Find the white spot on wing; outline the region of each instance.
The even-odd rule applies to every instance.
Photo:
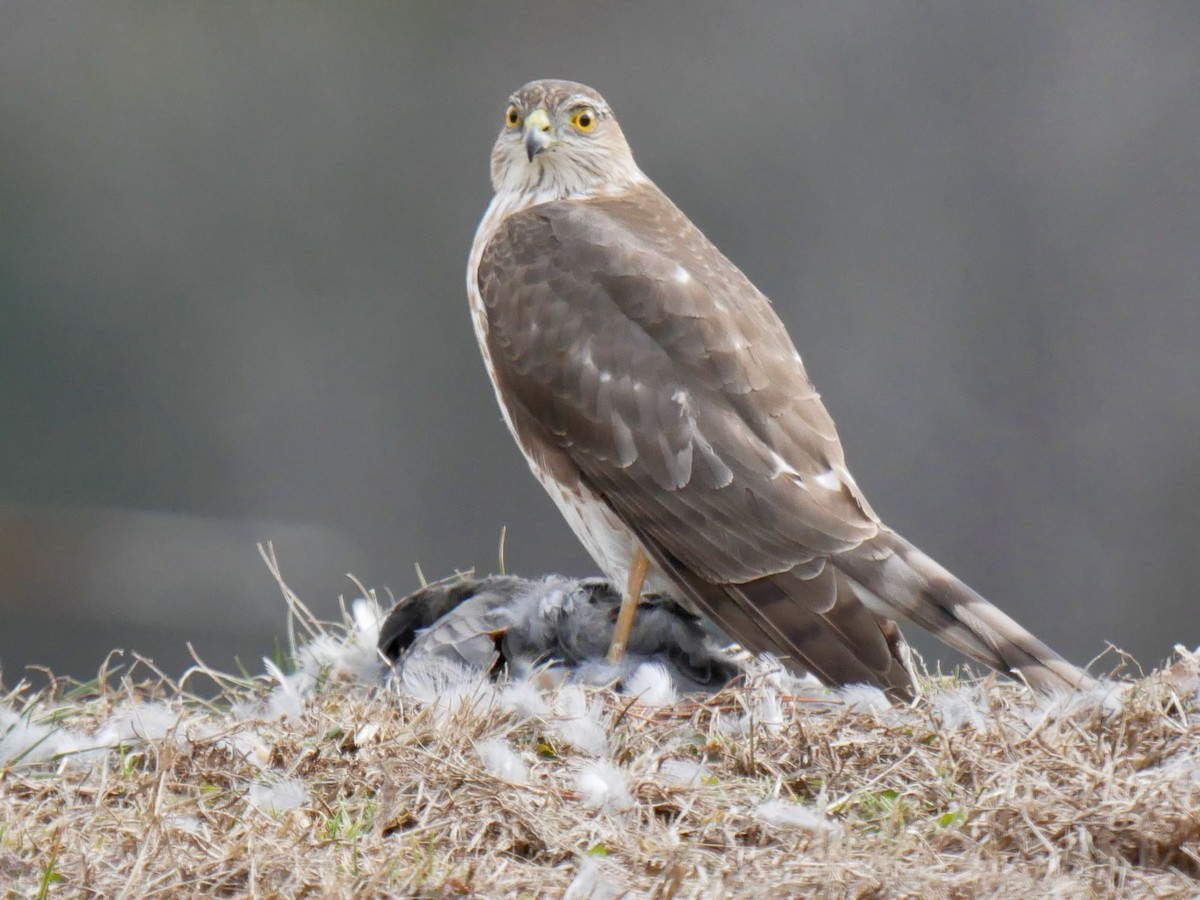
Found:
[[[772,450],[770,453],[770,460],[772,464],[772,469],[768,477],[773,480],[782,475],[786,475],[798,481],[800,480],[800,473],[793,467],[781,456],[776,452]]]
[[[831,469],[814,476],[813,481],[818,485],[830,491],[839,491],[843,486],[843,482],[835,470]]]
[[[717,489],[721,489],[730,485],[734,479],[733,472],[717,454],[709,442],[697,431],[695,435],[696,445],[703,463],[708,467],[711,477],[712,486]]]
[[[677,265],[672,277],[677,283],[686,284],[692,280],[691,274],[681,265]]]
[[[783,475],[798,487],[807,492],[811,492],[802,475],[789,463],[773,450],[769,452],[772,465],[772,469],[768,477],[772,481]]]
[[[672,489],[680,489],[687,485],[691,478],[693,458],[693,444],[690,440],[678,450],[673,452],[665,435],[659,434],[658,443],[664,462],[669,482],[666,486]]]
[[[613,415],[612,420],[612,427],[617,458],[613,461],[618,467],[623,469],[628,467],[636,461],[638,454],[632,431],[619,415]]]

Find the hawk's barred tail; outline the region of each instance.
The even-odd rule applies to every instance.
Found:
[[[1087,689],[1096,682],[1082,670],[1072,664],[921,551],[891,531],[883,531],[878,537],[836,557],[836,564],[854,581],[861,601],[873,611],[890,618],[901,618],[922,626],[944,642],[973,659],[998,670],[1020,676],[1039,692],[1050,693]]]

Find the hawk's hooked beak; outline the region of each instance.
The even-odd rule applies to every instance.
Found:
[[[551,135],[551,121],[546,111],[538,107],[525,118],[524,129],[524,142],[528,159],[531,163],[535,156],[550,147],[553,142]]]

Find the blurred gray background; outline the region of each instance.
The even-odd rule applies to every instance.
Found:
[[[358,594],[345,572],[398,596],[416,587],[415,562],[431,577],[472,566],[491,572],[505,525],[509,571],[593,571],[505,432],[473,340],[463,285],[467,248],[489,194],[487,159],[509,92],[532,77],[568,77],[595,85],[615,107],[643,168],[775,302],[839,425],[855,475],[884,519],[1069,656],[1083,663],[1111,642],[1154,665],[1177,643],[1200,644],[1196,575],[1200,532],[1200,4],[1017,3],[659,4],[130,4],[3,1],[0,19],[0,677],[11,687],[32,663],[86,678],[112,648],[138,649],[175,675],[188,663],[187,640],[211,665],[258,670],[284,628],[285,608],[255,546],[273,540],[286,578],[317,613],[336,616],[338,597]]]

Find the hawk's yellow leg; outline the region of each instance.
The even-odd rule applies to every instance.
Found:
[[[616,663],[621,660],[625,652],[634,622],[649,564],[649,559],[639,544],[635,549],[629,572],[627,589],[622,601],[607,657],[610,663]]]

